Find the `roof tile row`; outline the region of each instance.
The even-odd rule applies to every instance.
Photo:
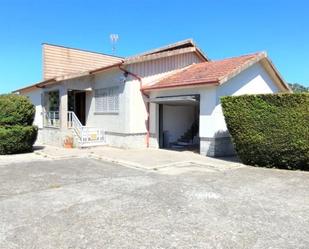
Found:
[[[161,80],[151,85],[144,86],[143,89],[146,90],[173,87],[177,87],[190,85],[201,84],[209,84],[220,83],[220,79],[226,77],[245,64],[261,55],[263,53],[256,53],[254,54],[246,55],[238,57],[231,58],[215,61],[204,62],[192,65],[188,67],[183,70]]]

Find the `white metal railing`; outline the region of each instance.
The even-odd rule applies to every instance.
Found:
[[[78,138],[81,145],[95,143],[100,143],[105,142],[105,132],[100,128],[91,127],[83,126],[78,118],[74,112],[70,111],[68,113],[68,128],[69,128],[73,129]]]
[[[48,112],[43,112],[43,125],[44,127],[48,127],[59,128],[60,126],[60,124],[59,111],[50,111]]]
[[[68,128],[73,128],[76,132],[79,138],[82,138],[82,131],[84,126],[81,123],[78,118],[75,114],[74,112],[70,111],[68,113]]]

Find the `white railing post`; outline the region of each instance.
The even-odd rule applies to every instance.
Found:
[[[68,111],[68,127],[73,129],[78,137],[81,144],[85,143],[98,142],[104,142],[105,140],[104,132],[102,129],[98,128],[89,127],[83,126],[75,114],[75,113],[70,111],[69,113]]]
[[[59,112],[53,111],[49,111],[51,112],[44,112],[42,113],[43,117],[43,126],[46,127],[50,127],[59,128]]]
[[[68,113],[68,127],[71,128],[72,128],[72,115],[70,111]]]

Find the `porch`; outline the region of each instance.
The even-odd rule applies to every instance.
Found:
[[[43,92],[43,98],[44,102],[42,115],[43,117],[43,130],[49,130],[49,133],[54,133],[57,138],[62,140],[61,144],[66,137],[73,137],[75,146],[79,147],[83,147],[99,145],[105,145],[105,132],[102,128],[89,126],[87,124],[87,105],[86,96],[92,97],[90,90],[75,90],[69,89],[65,92],[61,91],[63,89],[56,89]],[[52,135],[48,135],[50,138]]]

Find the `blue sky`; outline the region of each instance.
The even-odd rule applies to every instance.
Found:
[[[41,43],[46,42],[107,53],[111,53],[111,45],[109,39],[110,33],[117,33],[120,37],[117,46],[117,55],[124,56],[130,55],[188,38],[193,38],[206,54],[212,59],[219,59],[259,51],[266,50],[286,81],[291,82],[296,82],[309,86],[309,1],[302,0],[286,1],[255,0],[187,1],[156,1],[152,0],[128,1],[60,0],[1,0],[0,15],[0,93],[8,92],[23,86],[40,81],[42,76],[41,59]]]

